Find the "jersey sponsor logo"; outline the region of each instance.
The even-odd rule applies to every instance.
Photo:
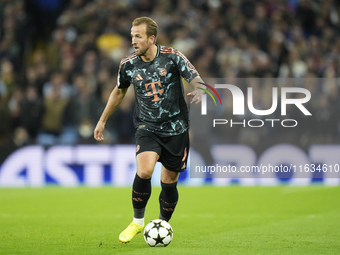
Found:
[[[157,96],[160,94],[163,94],[163,91],[162,86],[160,81],[155,81],[157,82],[153,82],[145,84],[145,89],[149,92],[147,92],[148,97],[149,96],[154,96],[154,99],[151,101],[154,102],[158,101],[163,100]],[[148,88],[151,87],[151,91],[150,92]]]
[[[165,68],[161,68],[159,72],[159,73],[161,76],[165,76],[167,74],[167,70]]]
[[[139,80],[143,80],[143,79],[139,73],[134,80],[136,81]]]

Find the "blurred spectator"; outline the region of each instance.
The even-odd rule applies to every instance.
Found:
[[[82,140],[82,142],[86,141],[90,143],[89,138],[92,137],[92,130],[94,129],[93,122],[95,118],[93,115],[93,108],[96,107],[96,99],[95,94],[91,92],[91,88],[88,83],[86,79],[83,75],[77,75],[74,79],[73,85],[75,92],[72,96],[66,110],[66,118],[65,122],[69,125],[74,127],[77,131],[79,136]],[[91,132],[88,131],[91,130]]]
[[[43,103],[41,99],[38,94],[37,88],[34,86],[28,86],[22,99],[20,103],[20,126],[24,128],[29,136],[29,143],[34,143],[37,135],[40,128],[43,111]]]
[[[12,131],[20,125],[20,114],[21,112],[20,103],[22,99],[22,90],[18,89],[15,89],[13,92],[11,97],[8,102],[8,106],[11,123],[10,127]]]
[[[37,139],[40,144],[46,145],[50,145],[63,143],[70,144],[74,143],[76,138],[74,135],[73,129],[63,128],[63,122],[66,108],[69,102],[72,92],[70,85],[65,82],[65,78],[63,74],[59,72],[53,73],[49,82],[45,84],[43,88],[44,100],[44,113],[42,117],[42,132],[38,135]]]
[[[7,59],[3,59],[1,63],[0,69],[1,71],[0,78],[6,85],[7,89],[9,92],[10,95],[14,90],[15,80],[15,75],[13,66],[11,62]]]
[[[89,51],[85,53],[83,61],[82,60],[81,73],[83,74],[85,81],[86,79],[87,88],[91,94],[95,92],[97,88],[97,77],[98,61],[98,57],[96,52],[93,51]]]
[[[7,136],[8,134],[10,122],[9,119],[9,114],[7,106],[8,94],[8,90],[6,85],[1,79],[0,81],[0,142],[1,144],[1,140]]]

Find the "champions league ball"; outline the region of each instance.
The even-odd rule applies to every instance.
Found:
[[[173,231],[171,225],[166,221],[159,219],[157,219],[150,222],[145,226],[144,233],[144,238],[147,244],[152,247],[164,247],[168,245],[171,241],[173,237]]]

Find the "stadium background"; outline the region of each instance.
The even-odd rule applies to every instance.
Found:
[[[272,0],[256,1],[207,0],[159,1],[146,0],[138,1],[73,0],[69,1],[18,0],[12,1],[1,0],[0,7],[1,22],[0,41],[0,186],[43,186],[48,183],[66,186],[77,186],[83,184],[91,186],[112,185],[129,186],[135,170],[134,153],[134,129],[132,123],[134,96],[131,88],[121,106],[107,122],[104,145],[98,145],[93,138],[93,130],[111,91],[116,84],[116,76],[120,60],[132,51],[130,40],[131,21],[138,16],[151,16],[159,25],[158,44],[175,47],[190,59],[202,77],[209,78],[255,77],[264,78],[338,78],[340,71],[339,6],[337,1],[276,1]],[[328,85],[312,84],[302,85],[312,92],[312,100],[308,106],[313,114],[310,120],[295,130],[284,134],[284,141],[308,153],[311,145],[331,145],[335,154],[339,151],[340,114],[339,85],[337,81]],[[262,131],[247,132],[238,128],[227,136],[224,143],[249,145],[259,156],[265,150],[263,146],[268,134]],[[182,184],[199,185],[215,181],[210,179],[191,179],[187,171],[179,178]],[[259,86],[258,106],[268,106],[268,90]],[[323,182],[321,176],[312,176],[308,182]],[[275,138],[281,135],[280,130],[273,130]],[[217,180],[216,184],[222,185],[230,183]],[[338,179],[330,184],[340,184]]]

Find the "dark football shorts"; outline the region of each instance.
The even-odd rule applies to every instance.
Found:
[[[138,129],[135,134],[136,142],[136,155],[142,152],[147,151],[151,151],[155,152],[160,156],[158,160],[166,169],[177,172],[183,172],[187,165],[187,161],[189,149],[189,135],[187,130],[183,133],[179,135],[171,136],[159,136],[149,131],[142,129]]]

